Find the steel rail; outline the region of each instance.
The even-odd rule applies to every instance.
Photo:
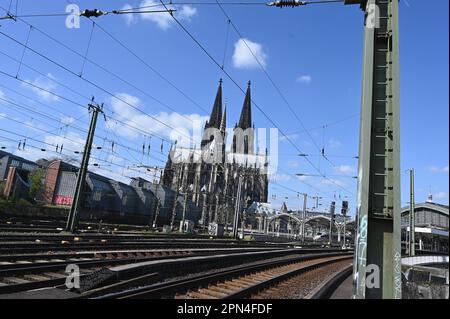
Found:
[[[304,266],[285,273],[280,274],[280,275],[244,288],[237,292],[226,296],[222,299],[239,299],[247,297],[252,295],[279,283],[290,278],[309,271],[319,268],[324,267],[336,262],[341,261],[352,258],[351,256],[339,259],[331,259],[324,261],[311,265]]]
[[[98,299],[115,298],[121,299],[136,298],[159,298],[165,296],[172,296],[177,293],[186,291],[197,287],[201,287],[215,282],[219,282],[231,278],[275,267],[288,264],[294,262],[306,261],[307,260],[321,258],[328,256],[330,257],[348,255],[350,259],[350,253],[335,252],[337,253],[326,253],[308,254],[285,259],[270,261],[263,260],[255,265],[248,265],[238,266],[234,269],[230,270],[218,270],[210,274],[202,274],[188,278],[159,283],[126,291],[114,293],[98,297]]]
[[[182,255],[168,255],[141,257],[127,258],[117,259],[113,258],[96,260],[67,260],[57,263],[47,263],[38,265],[34,264],[16,265],[5,265],[11,268],[0,269],[0,278],[8,278],[7,276],[15,278],[20,278],[20,276],[33,276],[41,274],[59,272],[64,271],[69,264],[77,264],[84,271],[89,271],[94,268],[105,268],[109,266],[114,266],[147,262],[152,261],[158,261],[169,260],[168,264],[164,266],[169,270],[171,264],[178,264],[182,266],[190,263],[191,257],[206,257],[205,262],[210,259],[215,263],[214,256],[218,255],[218,250],[206,250],[202,252],[192,253],[187,250],[188,254]],[[22,283],[0,286],[0,294],[24,291],[34,289],[58,285],[64,283],[65,277],[61,272],[61,278],[33,281]],[[263,251],[250,249],[241,252],[234,250],[223,250],[220,252],[226,259],[227,254],[234,257],[246,254],[251,253],[254,259],[258,256],[265,256],[269,253],[280,254],[284,252],[279,250],[275,251],[269,248]],[[292,250],[285,253],[293,253]],[[183,259],[189,259],[185,263]],[[120,270],[115,273],[121,273]]]

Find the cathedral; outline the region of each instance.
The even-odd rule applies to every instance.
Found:
[[[263,154],[259,154],[259,149],[255,152],[255,138],[254,126],[252,122],[250,81],[249,81],[239,120],[234,126],[232,142],[227,150],[227,142],[227,105],[222,109],[222,80],[220,80],[212,111],[209,120],[206,122],[199,150],[195,147],[188,149],[173,145],[169,153],[162,180],[163,185],[187,197],[202,209],[202,216],[199,223],[204,226],[212,222],[227,225],[233,222],[233,215],[236,208],[241,212],[256,202],[266,202],[268,195],[268,161],[267,148]]]

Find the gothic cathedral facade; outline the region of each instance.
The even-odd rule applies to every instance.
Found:
[[[187,149],[173,145],[169,153],[162,180],[162,184],[185,196],[202,208],[202,217],[200,221],[204,225],[213,222],[226,225],[230,224],[237,204],[242,211],[255,202],[267,202],[268,192],[268,178],[267,174],[268,164],[267,148],[264,154],[259,154],[259,150],[255,153],[255,132],[251,114],[251,93],[249,81],[239,121],[235,125],[233,131],[233,139],[228,150],[226,146],[227,137],[226,120],[227,105],[222,111],[222,79],[220,81],[210,118],[205,125],[200,149],[193,148]]]

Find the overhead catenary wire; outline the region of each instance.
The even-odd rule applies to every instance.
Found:
[[[83,104],[77,102],[38,85],[34,83],[18,78],[17,78],[12,75],[0,70],[0,74],[11,78],[19,81],[24,84],[28,85],[34,88],[42,91],[56,97],[56,98],[64,100],[75,105],[83,108],[87,108],[87,106]],[[156,137],[167,143],[171,144],[172,142],[159,135],[155,133],[149,132],[111,116],[106,114],[104,115],[110,118],[114,121],[119,123],[131,129],[136,131],[147,135],[151,135]],[[63,87],[80,96],[89,101],[92,99],[74,90],[68,86],[41,72],[29,66],[30,65],[22,64],[32,70]],[[2,54],[12,59],[17,62],[17,60],[6,54],[0,50],[0,54]],[[37,103],[42,104],[42,103],[28,97],[27,98]],[[136,124],[132,121],[128,119],[128,122]]]
[[[147,68],[151,71],[161,79],[168,84],[188,100],[199,109],[207,114],[209,113],[207,110],[194,100],[182,90],[166,77],[152,66],[146,61],[133,51],[126,45],[111,33],[100,25],[97,21],[96,23],[98,28],[102,31],[126,51],[134,57],[139,61]]]
[[[101,86],[90,80],[85,77],[81,77],[74,72],[58,62],[57,62],[36,50],[30,47],[28,49],[32,52],[46,60],[52,63],[66,71],[71,74],[78,77],[83,80],[95,87],[101,91],[109,95],[115,99],[129,106],[139,112],[151,118],[155,121],[168,128],[179,133],[184,136],[188,139],[192,141],[191,137],[179,131],[166,123],[151,115],[147,113],[138,107],[120,97],[119,97]],[[0,30],[0,35],[2,35],[14,42],[24,47],[24,44],[16,39],[12,37],[1,31]]]
[[[32,26],[45,36],[74,53],[85,59],[96,66],[118,79],[134,88],[142,93],[147,96],[151,98],[160,104],[173,111],[176,112],[175,110],[166,104],[159,100],[155,98],[146,92],[127,81],[95,62],[88,59],[84,56],[53,37],[47,33],[23,20],[18,19],[31,27]],[[177,87],[167,79],[145,62],[136,55],[134,55],[143,63],[148,67],[154,71],[159,76],[175,88],[182,94],[189,99],[194,103],[197,103],[191,99],[183,92]],[[102,30],[105,32],[122,46],[127,49],[122,43],[105,30]],[[83,96],[69,87],[65,86],[66,88],[79,95]],[[46,76],[49,80],[57,82],[53,78],[49,78],[47,75],[40,73],[41,75]],[[181,115],[190,121],[193,121],[182,113]],[[160,139],[165,142],[172,143],[159,136]],[[83,98],[90,99],[89,97],[85,97]],[[197,104],[200,108],[202,107]],[[150,135],[155,135],[154,133]]]
[[[145,132],[145,131],[139,129],[120,120],[115,118],[108,115],[104,115],[109,118],[110,118],[116,122],[118,122],[131,128]],[[50,115],[46,114],[42,114],[42,112],[39,113],[39,112],[30,108],[28,108],[29,111],[35,113],[39,114],[45,117],[55,121],[59,121],[60,120],[51,117]],[[82,132],[86,133],[85,129],[84,129],[77,127],[71,126]],[[0,70],[0,73],[12,77],[12,76]],[[161,141],[165,141],[169,143],[169,144],[173,144],[171,142],[161,138]],[[7,102],[11,103],[12,102],[7,100],[3,99],[6,103]],[[51,94],[53,93],[53,92],[46,90],[45,91]],[[40,87],[36,85],[32,86],[40,89]],[[30,82],[25,81],[22,83],[26,83],[28,84]],[[86,107],[85,105],[79,104],[82,107]],[[125,146],[126,148],[131,149],[129,146]],[[161,161],[163,160],[157,159]],[[58,95],[58,96],[62,97],[59,95]],[[23,105],[22,108],[24,108]]]
[[[308,130],[306,130],[306,127],[303,122],[300,118],[297,113],[293,108],[290,103],[284,95],[279,87],[275,82],[265,67],[260,60],[253,51],[249,44],[247,42],[245,38],[239,30],[235,23],[231,19],[231,18],[222,6],[218,0],[216,2],[220,9],[233,28],[240,39],[245,45],[258,65],[284,102],[287,106],[290,111],[294,116],[306,133],[312,142],[319,151],[320,153],[321,149],[314,139]],[[324,154],[323,156],[333,167],[335,167],[334,163],[329,160]]]
[[[45,113],[34,110],[27,107],[6,99],[0,97],[0,101],[3,101],[10,104],[24,109],[30,112],[35,113],[49,119],[54,121],[59,122],[59,120]],[[125,144],[119,143],[117,140],[115,143],[128,151],[133,151],[139,154],[139,150],[134,149]],[[60,127],[72,127],[84,133],[88,133],[85,130],[74,126],[70,124],[65,124]],[[38,127],[30,126],[31,128],[42,131],[49,134],[53,133],[50,131],[44,130]],[[149,154],[146,156],[148,156],[158,161],[163,162],[163,160]],[[80,142],[75,140],[65,137],[64,138],[74,143],[78,143]],[[8,117],[4,117],[7,119],[12,120],[20,124],[21,122]],[[106,140],[107,138],[100,136],[96,135],[96,138]],[[59,127],[51,126],[55,129],[61,128]],[[24,125],[29,125],[26,123],[21,123]],[[113,132],[115,131],[111,130]]]
[[[134,169],[141,167],[139,166],[122,165],[120,164],[106,161],[91,154],[91,159],[103,163],[107,163],[104,165],[96,163],[90,163],[89,165],[94,168],[98,169],[100,171],[107,171],[117,176],[125,177],[130,179],[131,177],[123,175],[125,173],[119,174],[118,172],[110,170],[104,167],[115,166],[125,170],[141,174],[145,174],[145,176],[161,177],[156,175],[159,173],[157,172],[165,169],[162,167],[153,166],[151,172],[147,166],[145,171],[138,170]],[[54,151],[53,150],[35,146],[32,144],[28,143],[27,146],[44,152],[48,152],[57,154],[57,156],[62,155]],[[0,128],[0,131],[6,132],[6,133],[21,137],[25,137],[22,134],[3,129]],[[53,144],[33,138],[30,138],[32,141],[43,144],[49,146],[54,146]],[[234,200],[235,198],[234,194],[228,195],[222,194],[223,197],[229,199]],[[17,142],[17,140],[9,138],[4,136],[0,136],[2,138],[10,141]],[[63,155],[69,157],[74,155],[69,153]],[[65,151],[74,152],[74,149],[68,149]],[[96,171],[92,171],[90,172],[97,173]]]
[[[133,166],[125,165],[118,164],[114,162],[109,162],[91,155],[92,159],[99,161],[106,164],[107,167],[111,165],[116,166],[124,170],[135,172],[140,174],[145,173],[145,176],[150,176],[156,178],[160,178],[162,174],[157,171],[163,172],[164,167],[153,166],[151,172],[147,167],[145,172],[138,170],[134,169],[133,170]],[[110,170],[104,167],[106,166],[101,164],[91,163],[90,166],[96,168],[101,171],[107,171],[115,175],[118,177],[123,176],[121,177],[132,178],[116,171]],[[299,191],[278,183],[276,181],[272,181],[272,183],[284,189],[297,194],[303,193]],[[37,147],[29,143],[28,142],[27,146],[45,152],[56,153],[58,156],[62,154],[41,147]],[[23,137],[21,134],[13,132],[0,129],[1,131],[5,131],[11,134],[16,135]],[[50,144],[33,138],[32,140],[44,144],[54,146]],[[331,198],[330,196],[324,196],[321,190],[318,190],[317,194],[321,194],[323,198]],[[234,195],[223,195],[229,199],[234,199]],[[17,141],[7,137],[1,136],[0,137],[10,141]],[[70,154],[63,154],[68,157],[72,156],[74,155]],[[140,166],[138,165],[134,167],[139,168]],[[66,149],[69,151],[73,151],[74,150]]]
[[[107,164],[90,163],[91,168],[101,171],[107,171],[112,173],[118,177],[123,176],[121,177],[131,178],[133,177],[126,176],[115,171],[109,170],[104,167],[110,166],[116,166],[127,170],[133,172],[141,174],[145,173],[146,177],[147,175],[154,176],[142,171],[134,169],[132,166],[121,165],[116,163],[110,163],[103,160],[95,157],[96,156],[91,156],[91,158],[97,161],[101,162],[105,162]],[[47,152],[56,154],[56,158],[60,160],[59,156],[62,155],[66,156],[66,159],[71,159],[71,161],[74,161],[72,153],[66,154],[59,153],[50,149],[39,147],[29,143],[27,143],[27,147],[38,150],[42,152]],[[2,139],[12,142],[17,142],[17,140],[2,136],[0,136]],[[47,170],[53,169],[55,170],[58,168],[47,168]],[[41,141],[34,140],[39,143],[45,143]],[[98,172],[90,170],[93,174]],[[79,164],[77,159],[76,163]]]
[[[73,53],[83,58],[86,58],[82,54],[74,50],[63,43],[42,30],[33,25],[30,24],[24,20],[18,19],[20,20],[31,28],[33,28],[39,32],[53,41],[57,43]],[[154,99],[154,98],[132,84],[126,81],[122,78],[111,72],[97,63],[87,58],[87,61],[112,75],[117,78],[151,98]],[[80,94],[72,89],[72,88],[61,83],[52,78],[49,78],[47,75],[40,72],[25,64],[24,65],[43,76],[47,77],[51,81],[55,82],[76,94],[80,95]],[[334,122],[326,124],[327,127],[333,125],[337,124],[341,121],[347,120],[348,118]],[[302,131],[291,133],[294,134],[308,132],[316,128],[311,128]],[[120,42],[110,34],[106,32],[115,42]],[[3,54],[14,60],[19,63],[19,61],[4,53],[0,51]],[[86,96],[81,95],[82,97],[88,100],[91,98]],[[162,105],[172,110],[170,107],[161,102]],[[352,118],[358,115],[351,115],[348,119]],[[127,47],[121,44],[125,49],[129,49]],[[231,21],[229,19],[228,26]],[[321,126],[317,128],[323,128]],[[106,31],[105,29],[101,31]],[[170,83],[172,86],[174,85]],[[227,30],[228,33],[228,27]]]
[[[126,45],[111,33],[104,28],[97,22],[93,21],[97,26],[99,30],[100,30],[110,37],[114,41],[133,56],[156,75],[168,84],[193,104],[201,110],[206,113],[208,113],[208,111],[198,103],[192,99],[189,95],[182,90],[166,77],[163,75],[146,61],[133,51]],[[37,28],[34,26],[37,30],[50,39],[64,47],[74,53],[81,56],[80,54],[60,41],[50,35],[42,30]],[[19,17],[16,19],[26,24],[30,25],[27,21],[22,19]],[[99,67],[101,67],[98,64],[92,61],[88,60],[91,63]],[[66,0],[67,3],[74,4],[70,1]],[[6,10],[2,7],[0,6],[1,9]]]
[[[170,1],[163,4],[155,4],[143,6],[109,10],[104,11],[95,9],[93,10],[84,10],[78,14],[81,16],[92,17],[96,17],[112,15],[131,14],[142,14],[161,13],[166,12],[170,13],[176,11],[175,9],[167,8],[164,10],[146,10],[146,9],[159,7],[163,6],[168,7],[175,7],[179,5],[194,5],[207,6],[216,5],[218,2],[176,2]],[[39,17],[62,17],[72,15],[74,13],[56,13],[58,12],[48,13],[25,14],[19,15],[17,13],[17,0],[16,1],[16,9],[15,14],[11,14],[10,7],[7,11],[6,9],[7,15],[0,18],[1,19],[32,18]],[[277,4],[278,3],[283,3],[284,1],[276,1],[271,3],[263,2],[219,2],[220,5],[225,6],[261,6],[263,7]],[[320,0],[318,1],[296,1],[302,5],[321,4],[342,2],[345,0]],[[73,4],[72,2],[68,1],[68,3]],[[290,1],[285,1],[287,4]]]
[[[112,162],[108,162],[104,160],[91,155],[91,159],[109,164],[123,168],[130,169],[131,171],[131,166],[127,166],[121,165],[117,163]],[[28,137],[29,140],[49,146],[53,147],[56,146],[52,144],[32,137]],[[26,138],[26,136],[22,134],[0,128],[0,131],[17,136],[24,138]],[[75,152],[77,152],[81,153],[82,152],[78,151],[72,149],[67,148],[65,149],[66,153],[68,151],[73,153],[71,154],[64,154],[67,156],[74,156]],[[35,147],[33,148],[39,149],[42,151],[48,151],[53,153],[57,153],[50,149],[48,150],[43,148]],[[32,147],[29,142],[28,144],[27,142],[27,146]],[[8,139],[7,137],[3,136],[0,137]],[[141,171],[138,171],[134,170],[137,172],[142,173]],[[92,163],[91,165],[95,164],[96,163]]]
[[[83,54],[75,50],[59,40],[50,35],[46,32],[22,19],[18,20],[32,27],[40,33],[54,42],[68,50],[74,54],[80,57],[84,62],[88,62],[93,65],[122,82],[138,91],[156,102],[166,108],[174,112],[177,112],[174,108],[163,102],[134,84],[113,72],[107,68],[100,64],[87,57],[87,53]],[[97,26],[102,32],[105,32],[103,28],[95,21],[91,20],[93,24],[93,26]],[[191,122],[191,119],[187,117],[183,114],[180,115],[184,117]],[[206,112],[203,108],[202,110]],[[92,31],[91,34],[92,37]]]
[[[170,12],[176,11],[175,9],[157,10],[144,10],[150,8],[161,7],[163,4],[153,4],[144,6],[116,9],[107,11],[97,10],[87,10],[80,12],[79,16],[85,16],[89,17],[92,16],[97,17],[106,15],[137,14],[142,14]],[[19,15],[17,13],[17,6],[16,9],[15,14],[11,14],[10,8],[7,10],[5,10],[8,14],[0,19],[28,18],[45,17],[62,17],[66,16],[73,15],[73,13],[60,13],[56,12],[50,13],[23,14]],[[185,5],[215,5],[215,2],[171,2],[166,3],[167,6]],[[223,2],[222,5],[229,5],[242,6],[249,5],[266,6],[266,2]],[[73,3],[68,1],[68,3],[74,4]]]
[[[80,74],[80,78],[83,74],[83,73],[87,57],[91,43],[93,34],[94,32],[95,27],[95,23],[93,22],[92,21],[92,26],[88,42],[86,50],[84,55],[81,69]]]
[[[216,66],[218,66],[231,82],[244,94],[247,94],[244,90],[224,68],[222,69],[220,64],[209,52],[196,38],[172,13],[171,17],[181,28],[194,42],[211,60]],[[252,99],[252,103],[264,116],[271,124],[275,126],[278,130],[286,139],[299,153],[303,153],[298,147],[276,124],[257,103]],[[306,161],[324,178],[330,181],[331,183],[349,193],[353,194],[354,193],[343,187],[332,180],[328,179],[317,167],[310,159],[306,158]],[[165,6],[164,2],[161,0],[159,1]]]
[[[31,107],[22,104],[18,104],[18,103],[14,101],[1,98],[3,101],[11,104],[15,106],[15,107],[19,107],[28,111],[36,114],[51,120],[58,122],[60,122],[60,119],[55,118],[50,114],[40,111],[35,110]],[[78,127],[71,124],[69,126],[81,132],[86,133],[86,129]],[[107,117],[115,121],[115,122],[119,122],[121,121],[117,119],[108,115],[104,115]],[[79,105],[82,107],[88,108],[87,107],[81,104]],[[46,92],[50,93],[54,93],[52,92],[47,90]],[[132,149],[128,146],[124,146],[128,148],[126,149]],[[31,100],[35,102],[40,102],[32,99]],[[145,133],[147,132],[143,131],[141,131]],[[0,73],[2,73],[1,69]],[[102,137],[100,136],[100,138],[104,138]],[[39,88],[39,86],[36,87]],[[126,124],[128,123],[123,123]],[[132,127],[131,125],[130,128]]]

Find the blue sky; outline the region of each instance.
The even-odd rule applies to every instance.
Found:
[[[175,15],[221,65],[225,50],[224,68],[243,89],[249,79],[252,83],[252,98],[303,153],[308,154],[315,167],[335,182],[312,176],[300,181],[294,173],[318,174],[288,141],[279,138],[279,169],[276,183],[271,183],[269,197],[276,208],[286,201],[289,208],[297,208],[301,205],[295,194],[279,185],[315,196],[319,194],[323,208],[327,208],[335,193],[339,208],[341,200],[347,195],[353,215],[356,181],[350,177],[356,174],[358,145],[363,43],[363,14],[357,6],[347,6],[337,3],[290,9],[271,8],[264,6],[223,6],[226,11],[309,132],[305,132],[231,27],[227,38],[227,19],[216,5],[178,5]],[[134,85],[129,86],[88,62],[82,67],[84,60],[32,28],[27,45],[77,74],[83,69],[83,76],[160,121],[153,120],[76,76],[26,49],[22,62],[47,76],[42,76],[0,54],[0,70],[82,104],[88,104],[86,97],[95,96],[96,102],[105,103],[106,113],[155,133],[151,139],[144,134],[110,121],[107,126],[100,117],[95,144],[104,148],[94,152],[101,173],[118,178],[132,176],[141,170],[138,165],[163,165],[169,145],[166,141],[160,154],[161,141],[157,136],[169,140],[170,130],[159,122],[175,126],[187,134],[193,120],[204,121],[212,107],[219,78],[224,78],[223,94],[228,104],[228,126],[233,127],[239,116],[244,97],[242,93],[167,14],[109,15],[94,20],[146,62],[146,66],[110,38],[97,26],[92,30],[92,22],[82,18],[79,30],[65,27],[66,17],[29,17],[24,20],[84,55],[91,32],[92,38],[87,57]],[[448,0],[429,0],[426,5],[417,0],[401,0],[400,4],[401,130],[402,203],[408,202],[408,168],[415,167],[416,201],[423,202],[430,191],[436,202],[448,204],[448,104]],[[73,126],[87,129],[89,117],[85,109],[0,73],[0,128],[17,133],[0,132],[0,144],[19,155],[32,158],[55,156],[56,145],[64,144],[66,156],[77,158],[73,151],[81,149],[85,134]],[[21,0],[18,7],[18,15],[64,13],[68,2],[45,0],[38,2]],[[106,11],[141,6],[143,1],[75,1],[81,9],[96,8]],[[0,20],[3,33],[25,44],[30,27],[20,21]],[[24,48],[1,34],[0,51],[20,61]],[[253,120],[256,127],[269,128],[273,126],[258,109],[253,108]],[[151,157],[139,153],[143,145],[151,142]],[[185,94],[187,98],[151,70],[149,66],[161,74]],[[19,151],[16,144],[25,138],[31,146]],[[322,146],[332,163],[328,163],[317,154]],[[34,111],[47,113],[48,118],[24,109],[25,105]],[[7,9],[11,0],[0,0],[0,6]],[[112,154],[111,141],[122,144]],[[76,94],[60,84],[64,84],[85,97]],[[146,6],[156,2],[145,1]],[[20,106],[11,106],[11,100]]]

